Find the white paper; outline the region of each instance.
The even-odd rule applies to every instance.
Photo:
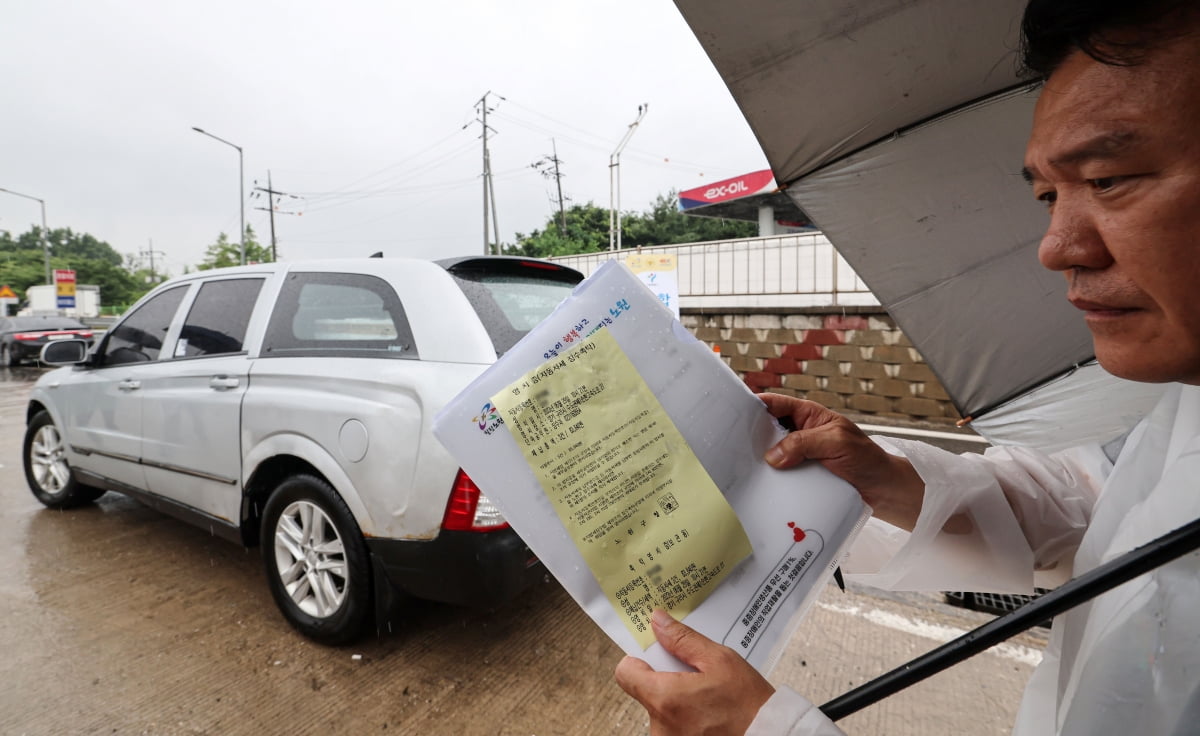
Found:
[[[624,652],[645,660],[658,671],[683,671],[689,669],[655,643],[643,651],[622,622],[563,525],[519,447],[491,403],[491,398],[533,369],[564,354],[595,329],[608,329],[737,515],[754,549],[685,620],[689,626],[737,651],[761,672],[768,672],[798,621],[825,583],[868,513],[856,490],[815,463],[780,472],[763,461],[765,451],[786,434],[762,403],[706,345],[695,339],[622,263],[606,262],[547,318],[442,410],[435,419],[433,431],[565,589]]]

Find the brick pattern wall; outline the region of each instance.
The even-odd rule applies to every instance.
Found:
[[[684,314],[681,321],[699,339],[718,349],[725,362],[756,392],[769,391],[805,398],[840,411],[893,418],[916,419],[951,424],[960,417],[928,365],[886,313],[843,315],[840,310],[835,314]]]

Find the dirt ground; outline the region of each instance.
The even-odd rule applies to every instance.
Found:
[[[0,665],[0,734],[276,734],[369,733],[551,736],[557,734],[646,734],[646,714],[613,683],[611,673],[621,654],[551,578],[499,610],[480,611],[414,601],[394,629],[345,649],[315,645],[296,634],[279,616],[267,591],[257,550],[247,551],[112,493],[91,507],[65,512],[43,509],[27,490],[21,466],[24,404],[38,369],[0,370]],[[933,595],[892,596],[858,588],[844,594],[831,587],[801,626],[771,678],[823,702],[989,618],[944,605]],[[1000,653],[989,652],[844,720],[841,726],[858,734],[1007,734],[1025,681],[1045,639],[1039,629]]]

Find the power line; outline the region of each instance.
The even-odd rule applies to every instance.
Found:
[[[600,150],[607,150],[611,143],[611,139],[572,125],[511,100],[507,100],[508,104],[529,112],[565,128],[594,139],[598,142],[591,143],[569,138],[559,132],[557,137]],[[634,146],[626,149],[624,155],[640,158],[644,158],[647,162],[692,168],[700,171],[711,170],[725,170],[724,167],[710,166],[662,155]],[[499,114],[500,117],[531,129],[551,135],[554,131],[508,114]]]
[[[318,204],[309,208],[311,212],[351,203],[356,201],[375,196],[397,193],[404,193],[403,191],[385,187],[386,188],[341,192],[312,193],[297,193]],[[395,177],[388,182],[389,186],[405,179],[415,178],[429,170],[439,166],[443,163],[464,153],[474,147],[474,143],[469,143],[421,165],[405,172],[403,176]],[[418,191],[427,189],[431,185],[422,185],[411,190]]]
[[[610,145],[611,141],[607,136],[603,136],[577,127],[565,122],[556,119],[545,114],[514,101],[510,101],[510,104],[538,116],[550,121],[569,130],[573,130],[584,135],[595,139],[604,146]]]
[[[407,164],[414,159],[426,154],[440,146],[447,141],[460,134],[464,130],[466,126],[462,126],[453,132],[424,148],[419,152],[376,170],[370,173],[356,179],[344,186],[335,189],[330,193],[335,193],[346,190],[360,183],[376,177],[388,171]]]

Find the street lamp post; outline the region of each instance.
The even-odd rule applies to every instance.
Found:
[[[33,196],[6,189],[0,188],[0,191],[24,198],[33,200],[39,202],[41,209],[41,215],[42,225],[40,233],[44,257],[46,284],[52,284],[53,282],[51,274],[47,235],[46,217],[44,200]]]
[[[620,155],[648,110],[648,102],[638,106],[638,116],[634,122],[628,126],[627,132],[610,157],[610,251],[621,249],[620,192]],[[615,179],[615,203],[614,200],[614,177]]]
[[[243,148],[231,142],[193,125],[193,130],[232,147],[237,150],[239,157],[239,186],[240,208],[240,222],[239,239],[240,265],[246,265],[245,240],[245,220],[244,205],[245,201],[244,190]]]

